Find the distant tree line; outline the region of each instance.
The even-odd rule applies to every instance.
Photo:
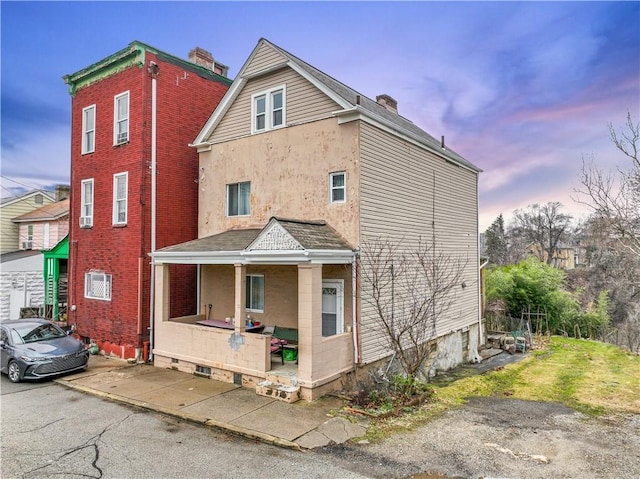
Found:
[[[631,163],[612,172],[596,168],[593,161],[583,161],[579,184],[574,200],[590,207],[592,213],[584,222],[574,225],[572,217],[562,212],[562,205],[558,202],[531,205],[513,212],[513,221],[507,226],[501,213],[484,233],[484,256],[487,261],[486,288],[487,315],[501,314],[518,318],[526,311],[544,311],[545,321],[533,324],[544,332],[605,340],[616,343],[636,352],[640,351],[640,124],[634,122],[629,112],[624,129],[617,130],[609,124],[609,136],[614,146]],[[571,251],[576,252],[572,259],[566,255]]]

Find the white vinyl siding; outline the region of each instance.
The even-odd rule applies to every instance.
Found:
[[[85,274],[85,298],[97,299],[102,300],[110,301],[111,299],[112,276],[101,272],[90,272]]]
[[[125,225],[127,222],[127,204],[128,182],[128,173],[120,173],[114,175],[113,188],[113,225]]]
[[[305,79],[289,68],[285,68],[261,77],[249,80],[245,86],[228,110],[208,140],[214,142],[224,141],[250,135],[252,131],[252,97],[280,85],[286,85],[286,119],[283,126],[298,124],[331,117],[333,112],[340,109],[339,105]]]
[[[93,212],[94,190],[94,179],[88,179],[81,182],[81,200],[80,223],[80,227],[91,227],[93,224]]]
[[[467,286],[455,292],[457,300],[446,316],[437,320],[433,338],[477,323],[479,315],[478,253],[477,244],[477,174],[447,162],[434,154],[365,123],[361,123],[361,143],[360,210],[361,240],[374,237],[381,237],[400,244],[405,251],[415,249],[419,240],[431,242],[435,236],[437,248],[465,263],[463,278]],[[363,362],[370,362],[388,355],[383,334],[375,324],[375,310],[363,300],[361,338]]]
[[[95,105],[88,106],[82,110],[82,139],[81,154],[87,154],[95,151],[95,117],[96,109]]]
[[[114,145],[125,143],[129,141],[129,91],[114,96]]]

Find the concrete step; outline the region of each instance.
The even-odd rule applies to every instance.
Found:
[[[274,398],[284,402],[291,403],[298,401],[300,398],[300,388],[296,386],[287,385],[276,382],[268,381],[262,381],[256,387],[256,393],[262,396]]]
[[[267,371],[265,377],[265,381],[282,384],[282,385],[298,387],[298,382],[297,371],[289,370],[290,371],[284,370],[277,371]]]

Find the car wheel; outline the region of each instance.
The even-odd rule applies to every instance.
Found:
[[[20,367],[18,363],[14,361],[11,361],[8,366],[8,378],[9,378],[11,382],[16,383],[20,381],[21,375]]]

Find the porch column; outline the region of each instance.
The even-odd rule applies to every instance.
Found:
[[[234,310],[235,324],[235,332],[239,333],[244,332],[246,328],[245,323],[246,281],[246,266],[242,264],[234,264],[235,270],[235,306]]]
[[[321,353],[322,331],[322,264],[300,264],[298,270],[298,376],[301,381],[313,382],[314,378],[314,353]]]
[[[154,304],[154,321],[157,322],[169,320],[170,310],[170,281],[169,264],[155,264],[155,289],[156,293]]]

